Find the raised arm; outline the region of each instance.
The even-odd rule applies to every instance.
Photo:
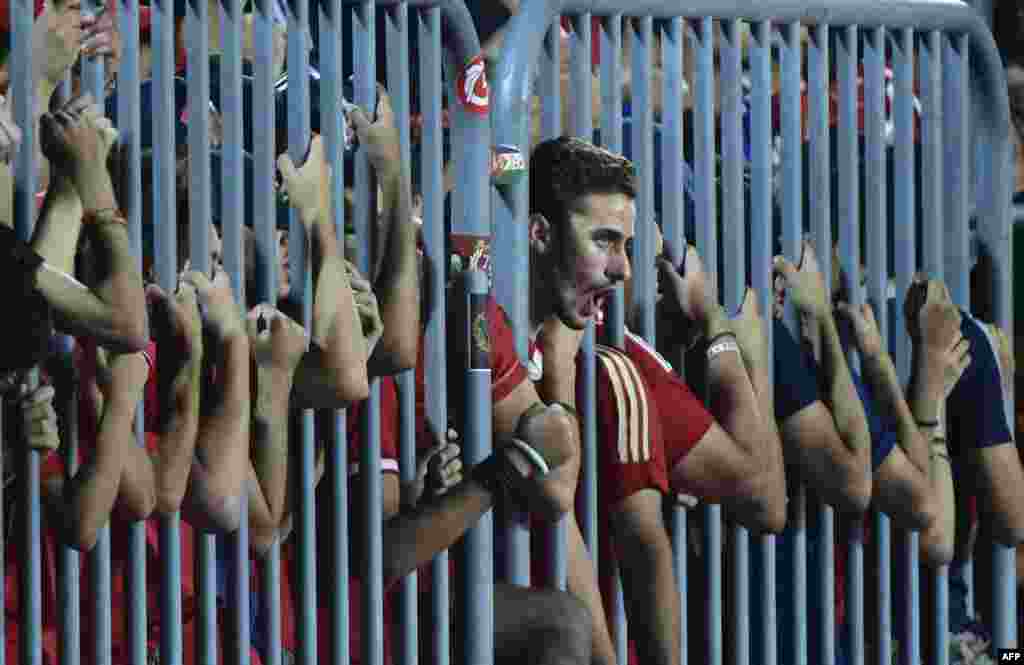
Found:
[[[744,363],[743,350],[737,338],[734,325],[717,303],[715,294],[696,249],[690,246],[676,269],[676,262],[670,258],[659,258],[660,278],[667,295],[662,302],[662,315],[671,320],[686,342],[696,339],[714,340],[703,357],[710,409],[715,421],[686,458],[671,471],[672,487],[692,489],[695,493],[713,500],[727,500],[736,519],[749,528],[774,532],[781,531],[785,523],[785,487],[780,472],[772,461],[776,455],[770,448],[776,441],[770,414],[763,413],[763,386],[755,384]],[[748,355],[753,351],[752,336],[745,331],[742,336]],[[759,377],[764,370],[758,369],[752,376]]]
[[[85,390],[92,390],[99,403],[99,421],[93,454],[80,468],[64,491],[63,525],[66,538],[73,547],[82,551],[92,550],[102,526],[107,525],[116,504],[131,520],[147,519],[155,506],[155,491],[153,465],[146,451],[137,446],[133,429],[134,415],[149,373],[147,361],[142,353],[111,355],[106,362],[96,358],[97,366],[107,365],[97,373],[108,375],[101,389],[94,381],[84,386]]]
[[[814,486],[824,492],[837,507],[853,512],[861,512],[866,509],[871,497],[871,480],[870,465],[871,437],[863,406],[858,396],[846,359],[835,320],[826,293],[820,267],[810,242],[805,241],[799,269],[781,256],[775,258],[775,269],[802,320],[802,327],[820,340],[821,389],[825,408],[815,421],[799,422],[801,418],[808,421],[808,410],[799,412],[782,424],[783,435],[797,446],[801,466]],[[832,437],[822,445],[815,445],[822,432],[838,433],[838,438]],[[829,490],[837,486],[844,490],[839,497]]]
[[[189,272],[184,279],[196,289],[200,305],[206,312],[206,324],[212,344],[204,348],[216,372],[216,380],[206,384],[202,399],[195,455],[185,499],[186,516],[199,528],[229,533],[237,529],[239,522],[239,508],[248,474],[250,422],[250,350],[245,328],[232,294],[226,273],[221,271],[210,282],[203,273]]]
[[[415,366],[419,340],[420,290],[416,248],[416,227],[412,222],[412,201],[410,184],[402,175],[400,145],[389,97],[384,88],[380,88],[376,119],[372,124],[360,108],[352,109],[349,117],[375,171],[382,196],[381,213],[376,217],[375,252],[371,281],[379,302],[383,331],[380,342],[371,354],[368,369],[371,376],[393,374]]]
[[[290,485],[294,475],[289,470],[289,402],[295,371],[307,347],[307,336],[301,326],[270,305],[262,304],[250,310],[246,321],[247,333],[255,362],[256,380],[252,419],[252,444],[248,485],[250,538],[254,550],[262,555],[281,534],[292,502],[288,500],[295,490]]]
[[[79,98],[70,102],[59,112],[44,115],[41,121],[42,148],[54,165],[54,181],[33,239],[33,247],[46,261],[36,272],[36,287],[55,309],[59,319],[73,333],[94,336],[101,345],[118,352],[141,351],[147,343],[145,300],[141,276],[130,250],[126,221],[120,213],[106,163],[117,133],[88,99]],[[73,278],[75,251],[82,231],[90,241],[88,275],[82,275],[88,287]]]
[[[322,139],[315,135],[310,145],[309,156],[298,170],[287,155],[281,155],[278,163],[289,198],[298,211],[312,246],[313,298],[312,342],[296,373],[294,390],[297,406],[309,408],[345,408],[348,404],[365,399],[369,393],[366,371],[366,346],[353,298],[353,294],[331,214],[331,170],[324,158]]]
[[[174,295],[166,294],[158,285],[149,285],[147,292],[151,305],[153,332],[157,347],[158,401],[161,406],[159,420],[154,424],[158,440],[156,478],[157,512],[166,517],[180,510],[186,490],[194,455],[199,422],[203,352],[202,326],[196,292],[191,284],[182,282]]]

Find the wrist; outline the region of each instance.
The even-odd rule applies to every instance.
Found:
[[[83,207],[87,211],[99,210],[118,209],[118,205],[109,178],[106,174],[104,165],[102,175],[92,174],[84,172],[80,169],[88,167],[81,167],[72,177],[74,185]],[[94,169],[100,167],[93,164]]]

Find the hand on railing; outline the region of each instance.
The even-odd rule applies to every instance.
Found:
[[[717,300],[712,280],[708,276],[696,248],[689,244],[681,261],[672,256],[670,249],[666,246],[664,256],[657,259],[659,270],[659,287],[665,291],[665,297],[659,301],[663,318],[674,318],[673,325],[686,328],[681,334],[685,345],[689,346],[702,337],[709,339],[729,329],[729,323]]]
[[[379,179],[383,179],[387,176],[397,176],[400,172],[401,157],[399,137],[389,96],[384,86],[378,85],[378,100],[376,112],[372,122],[361,108],[355,107],[349,111],[348,117],[356,133],[359,143],[367,152],[367,156]]]
[[[859,308],[845,302],[839,302],[835,308],[849,324],[852,331],[855,344],[862,360],[880,357],[885,351],[872,306],[867,303],[862,304]]]
[[[291,378],[308,347],[308,335],[303,327],[273,306],[268,304],[260,304],[250,310],[246,318],[246,327],[257,369],[284,372]]]
[[[401,490],[402,495],[401,500],[404,509],[414,509],[425,496],[428,501],[441,497],[463,481],[463,468],[458,431],[448,427],[446,440],[437,442],[434,446],[418,456],[416,475],[412,482],[404,483]],[[435,434],[435,441],[441,438]]]
[[[232,292],[227,273],[222,270],[216,273],[212,281],[199,271],[191,271],[185,275],[185,281],[195,288],[199,305],[205,316],[205,322],[215,337],[220,341],[226,341],[236,336],[245,334],[245,328]]]
[[[118,207],[107,165],[108,158],[119,133],[100,112],[90,96],[86,95],[71,100],[57,111],[43,115],[40,123],[42,152],[53,166],[56,176],[65,176],[72,182],[80,198],[85,211],[116,211]]]
[[[755,291],[748,286],[738,316],[733,319],[732,328],[748,371],[757,368],[767,370],[770,357],[764,330],[764,322],[759,310]]]
[[[55,393],[54,387],[41,385],[33,390],[28,389],[27,385],[23,383],[20,388],[21,394],[20,401],[24,439],[27,448],[31,450],[48,451],[55,451],[60,445],[57,417],[53,404]]]
[[[331,204],[330,187],[332,169],[325,159],[322,137],[314,134],[310,143],[308,155],[302,165],[298,169],[287,152],[278,158],[278,166],[282,179],[281,185],[288,197],[290,204],[299,211],[301,220],[308,232],[321,216],[329,213]]]

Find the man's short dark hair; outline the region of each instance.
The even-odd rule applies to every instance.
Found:
[[[568,221],[569,213],[579,205],[580,199],[591,194],[624,194],[634,199],[636,195],[636,183],[632,163],[625,158],[581,139],[570,137],[561,137],[540,143],[532,153],[530,167],[530,214],[541,214],[553,225],[560,225]]]

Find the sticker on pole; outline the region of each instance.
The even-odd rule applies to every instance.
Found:
[[[460,101],[468,111],[482,115],[486,115],[489,111],[489,88],[486,75],[486,65],[483,55],[478,55],[467,63],[457,80],[457,94]]]
[[[482,294],[469,294],[469,356],[470,362],[468,367],[472,370],[490,370],[490,358],[491,344],[489,322],[487,314],[487,296]]]
[[[510,145],[497,145],[491,149],[490,172],[492,183],[497,186],[507,186],[519,181],[526,173],[526,161],[525,157],[518,147]]]

